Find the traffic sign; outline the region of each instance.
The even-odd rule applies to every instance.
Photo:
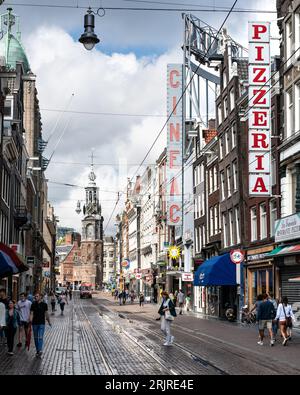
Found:
[[[244,260],[244,255],[243,251],[239,250],[232,250],[230,254],[230,256],[232,263],[237,264],[241,264]]]

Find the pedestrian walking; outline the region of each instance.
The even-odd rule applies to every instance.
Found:
[[[166,340],[164,344],[164,346],[171,346],[174,341],[174,336],[171,335],[171,324],[175,317],[177,316],[175,307],[169,296],[169,295],[166,291],[162,291],[162,299],[163,297],[162,303],[158,312],[161,318],[161,328],[162,332],[166,335]]]
[[[45,322],[46,320],[51,327],[51,324],[48,312],[48,308],[47,304],[43,302],[40,294],[36,293],[35,297],[35,301],[32,303],[31,307],[30,322],[32,325],[34,335],[34,339],[36,350],[36,355],[37,357],[41,356],[43,348],[43,342],[45,327]]]
[[[269,292],[268,297],[270,302],[273,304],[275,312],[274,315],[272,323],[272,327],[273,337],[274,341],[276,341],[276,338],[278,330],[278,320],[275,319],[278,306],[277,302],[274,298],[274,297],[273,293]]]
[[[126,303],[127,295],[126,291],[128,290],[125,291],[125,289],[122,294],[123,300],[123,305],[127,304]]]
[[[185,299],[186,309],[186,310],[188,313],[191,309],[191,294],[188,294]]]
[[[145,298],[143,293],[140,293],[139,298],[139,303],[140,307],[144,306],[144,304]]]
[[[56,298],[55,293],[52,291],[50,294],[50,300],[52,312],[50,313],[53,315],[55,314]]]
[[[118,295],[119,300],[119,304],[121,307],[123,296],[123,291],[120,291]]]
[[[178,297],[178,291],[176,290],[174,294],[173,303],[176,309]]]
[[[3,287],[1,290],[0,288],[0,302],[2,312],[3,310],[2,304],[4,307],[4,320],[3,318],[4,325],[1,325],[0,323],[0,341],[2,345],[6,344],[5,331],[5,327],[6,317],[5,313],[7,308],[8,308],[8,303],[9,301],[6,295],[6,291]]]
[[[30,319],[30,311],[32,303],[27,299],[25,293],[21,293],[20,295],[20,299],[17,304],[16,308],[19,315],[19,319],[18,342],[17,347],[22,347],[22,338],[25,334],[25,347],[26,345],[26,341],[28,334],[29,325]]]
[[[14,343],[15,336],[17,331],[19,318],[18,313],[15,307],[15,302],[13,301],[9,301],[8,308],[6,311],[6,325],[5,329],[7,341],[8,351],[8,355],[12,356],[13,355]]]
[[[276,314],[276,311],[273,305],[269,300],[268,294],[264,294],[266,295],[263,295],[263,301],[259,306],[257,313],[257,318],[259,325],[259,331],[260,339],[257,343],[262,346],[264,343],[263,344],[264,337],[264,333],[266,328],[268,329],[270,337],[270,346],[274,346],[275,340],[274,342],[272,327],[272,323],[274,318]]]
[[[183,292],[181,291],[183,290],[180,290],[177,297],[178,297],[179,310],[179,314],[182,315],[183,313],[183,309],[185,300],[185,296]]]
[[[5,337],[4,333],[6,324],[6,308],[4,303],[0,303],[0,345],[3,345],[5,342]]]
[[[68,302],[66,294],[63,291],[61,295],[60,295],[58,303],[59,303],[61,311],[61,315],[64,315],[64,312],[65,304],[68,304]]]
[[[114,300],[117,300],[119,295],[119,291],[116,289],[114,292]]]
[[[69,299],[71,302],[72,298],[72,290],[70,287],[69,292]]]
[[[288,304],[288,298],[284,297],[278,307],[276,317],[275,319],[279,320],[279,323],[282,336],[284,340],[283,341],[283,346],[286,346],[288,341],[292,339],[292,330],[293,324],[296,320],[292,310],[292,308],[290,304]]]

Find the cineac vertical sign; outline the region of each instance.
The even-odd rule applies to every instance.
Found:
[[[272,193],[271,172],[271,78],[270,35],[270,22],[249,22],[249,196],[271,196]]]
[[[183,90],[183,66],[179,64],[169,64],[167,67],[167,111],[169,119],[167,127],[167,186],[166,190],[167,208],[167,222],[168,226],[182,226],[183,220],[182,180],[182,176],[183,154],[182,150],[183,134],[183,106],[181,98]]]

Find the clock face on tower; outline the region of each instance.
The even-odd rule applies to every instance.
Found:
[[[94,226],[90,224],[90,225],[87,226],[86,231],[87,238],[91,240],[94,238]]]

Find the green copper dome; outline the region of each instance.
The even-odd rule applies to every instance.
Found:
[[[22,62],[24,69],[25,74],[30,70],[30,66],[24,49],[20,40],[21,35],[18,29],[16,36],[11,33],[12,28],[16,21],[16,16],[11,13],[11,9],[8,9],[8,13],[1,16],[1,31],[6,27],[6,31],[1,40],[0,41],[0,56],[5,57],[7,66],[12,69],[16,69],[16,62]]]
[[[26,74],[30,70],[30,66],[25,52],[21,44],[12,34],[6,33],[3,38],[0,42],[0,56],[4,56],[6,59],[6,65],[13,69],[16,69],[16,63],[19,62],[23,63],[24,71]]]

